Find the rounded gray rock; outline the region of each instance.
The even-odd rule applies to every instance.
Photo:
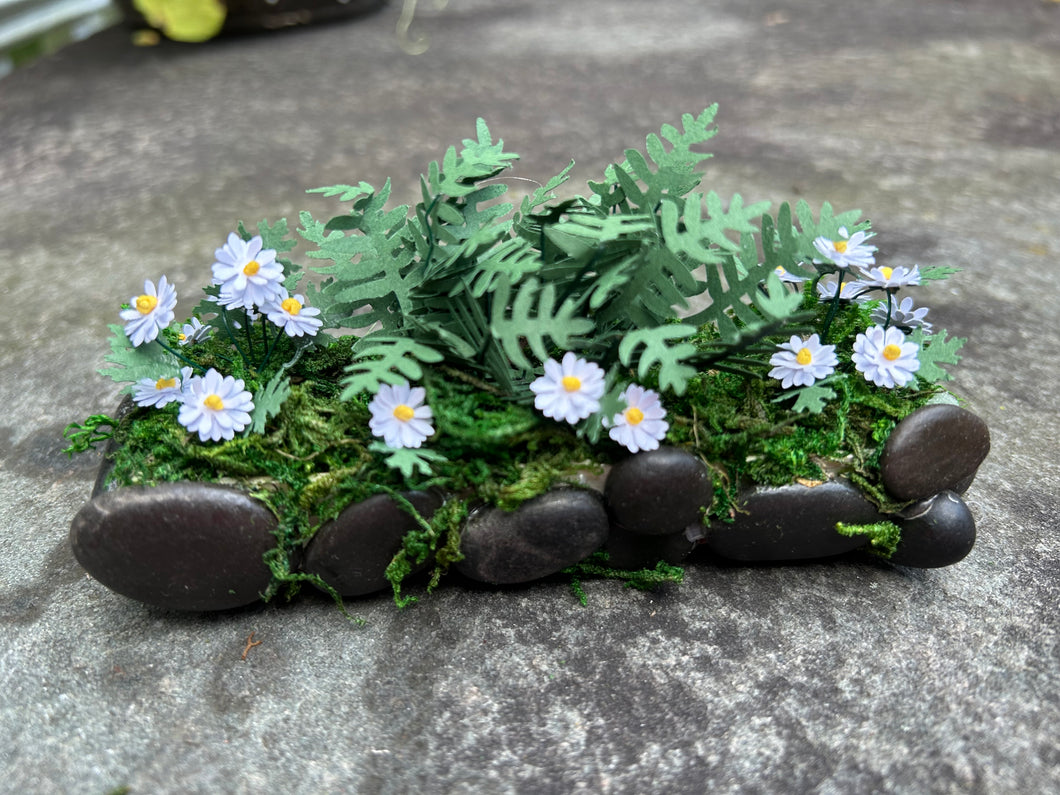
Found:
[[[385,577],[386,568],[402,547],[402,541],[407,533],[418,528],[415,517],[402,508],[389,494],[379,494],[347,507],[337,517],[320,528],[307,546],[302,566],[303,571],[319,576],[342,596],[359,596],[390,588],[391,584]],[[401,493],[424,519],[428,519],[442,504],[441,496],[433,493],[418,491]],[[415,570],[422,570],[430,561],[425,561],[417,567],[411,560]]]
[[[678,448],[665,446],[655,450],[634,454],[614,465],[606,481],[604,493],[609,513],[614,524],[629,532],[648,535],[674,535],[689,525],[701,520],[701,510],[709,507],[713,499],[713,484],[710,472],[696,456]]]
[[[750,562],[788,561],[828,557],[844,553],[866,545],[869,540],[864,536],[844,536],[834,529],[839,521],[848,524],[872,524],[884,519],[873,505],[849,481],[838,479],[811,486],[792,484],[775,488],[756,487],[740,496],[734,523],[713,522],[704,544],[710,551],[729,559]]]
[[[901,540],[890,559],[890,563],[923,568],[935,568],[954,564],[966,557],[973,547],[976,539],[975,521],[969,508],[956,492],[945,491],[933,497],[904,510],[901,515]]]
[[[598,494],[584,490],[562,489],[544,493],[528,501],[511,513],[492,507],[479,510],[470,516],[462,533],[461,548],[464,558],[454,565],[458,571],[471,579],[492,584],[514,584],[532,581],[555,573],[580,561],[601,547],[607,539],[609,528],[607,513]]]
[[[111,590],[150,605],[177,610],[208,611],[240,607],[257,601],[270,583],[271,572],[262,559],[265,553],[276,546],[277,519],[259,502],[235,489],[203,483],[180,482],[148,487],[127,487],[101,493],[81,508],[71,524],[70,541],[75,557],[90,575]]]
[[[937,404],[924,406],[911,413],[897,425],[885,444],[880,460],[881,479],[887,491],[898,500],[922,500],[946,490],[955,490],[968,485],[990,450],[990,435],[986,423],[974,413],[955,405]]]
[[[663,561],[672,565],[680,564],[692,551],[694,544],[683,531],[665,536],[634,533],[627,531],[616,525],[611,526],[605,549],[608,555],[607,565],[616,569],[633,570],[654,568],[658,562]]]

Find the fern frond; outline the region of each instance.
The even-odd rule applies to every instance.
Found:
[[[343,386],[342,399],[348,399],[364,392],[375,393],[382,383],[399,384],[406,380],[411,382],[420,380],[424,374],[420,363],[436,363],[443,360],[442,354],[427,345],[405,338],[392,337],[376,333],[360,339],[353,349],[354,361],[345,368],[346,376],[341,382]]]
[[[507,276],[500,276],[492,297],[491,334],[501,345],[504,352],[516,367],[527,370],[533,367],[523,350],[523,340],[540,362],[548,358],[548,347],[545,341],[549,338],[559,349],[568,349],[574,346],[579,337],[589,334],[595,326],[590,318],[575,316],[576,304],[571,300],[566,300],[556,309],[556,289],[554,284],[546,283],[542,288],[538,279],[531,277],[520,285],[514,301],[509,302],[512,286]],[[510,304],[511,316],[507,315]]]
[[[619,345],[619,361],[626,366],[636,365],[639,378],[644,379],[652,368],[658,366],[658,379],[661,389],[672,389],[678,395],[683,394],[689,381],[697,372],[696,368],[684,363],[698,353],[696,346],[687,340],[697,332],[696,327],[683,324],[671,324],[657,327],[637,329],[626,334]],[[668,344],[674,340],[679,340],[678,344]]]

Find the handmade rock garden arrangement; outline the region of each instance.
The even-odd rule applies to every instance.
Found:
[[[93,496],[72,521],[71,542],[77,559],[103,586],[148,604],[183,610],[218,610],[289,595],[308,583],[340,600],[390,589],[401,606],[436,587],[447,572],[492,586],[524,583],[562,573],[575,585],[589,576],[609,576],[641,588],[680,580],[689,554],[738,561],[795,561],[856,552],[908,566],[937,567],[960,561],[974,544],[975,522],[961,496],[990,448],[987,426],[940,386],[963,341],[933,327],[910,293],[956,272],[951,266],[883,266],[867,221],[856,211],[750,204],[699,190],[704,145],[715,133],[713,107],[647,138],[645,153],[632,148],[580,197],[556,197],[574,163],[514,205],[504,201],[514,156],[478,121],[477,136],[428,165],[417,206],[389,206],[390,182],[315,189],[345,207],[329,221],[302,212],[295,237],[284,220],[233,231],[216,251],[204,297],[182,323],[176,319],[177,288],[157,273],[119,309],[104,370],[129,393],[115,416],[96,415],[66,429],[72,453],[106,442],[105,459]],[[299,237],[306,247],[302,266],[290,258]]]

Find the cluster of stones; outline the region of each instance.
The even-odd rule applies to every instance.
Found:
[[[836,523],[861,525],[889,521],[901,527],[901,540],[890,562],[910,566],[939,568],[966,557],[975,541],[975,521],[961,497],[989,450],[989,433],[981,418],[955,405],[930,405],[917,410],[898,425],[886,443],[880,462],[882,483],[892,498],[911,504],[900,513],[883,515],[849,482],[840,477],[817,484],[793,484],[777,488],[749,487],[741,492],[733,521],[703,525],[703,513],[713,500],[712,474],[696,456],[672,446],[630,456],[611,467],[601,489],[565,488],[544,493],[510,512],[486,506],[471,513],[462,531],[459,572],[470,579],[496,585],[524,583],[552,575],[604,548],[610,567],[628,569],[651,568],[660,560],[679,564],[695,549],[737,561],[792,561],[840,555],[869,545],[868,536],[837,533]],[[238,490],[216,485],[182,482],[147,488],[102,489],[78,512],[70,529],[75,557],[92,576],[112,590],[149,604],[179,610],[220,610],[256,602],[272,576],[262,557],[275,545],[276,518],[258,502]],[[300,570],[317,576],[345,597],[361,596],[390,588],[384,572],[416,520],[386,494],[351,505],[317,532],[304,551]],[[403,496],[426,518],[442,505],[443,494],[407,491]]]

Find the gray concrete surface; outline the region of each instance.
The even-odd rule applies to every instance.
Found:
[[[887,2],[752,0],[538,0],[453,0],[444,11],[422,3],[418,24],[433,46],[419,58],[403,53],[393,37],[398,7],[357,22],[188,47],[133,48],[122,29],[103,33],[0,81],[0,766],[0,791],[102,793],[125,785],[133,792],[923,792],[1040,793],[1060,789],[1060,715],[1057,356],[1060,345],[1060,5],[1034,0],[891,0]],[[327,601],[315,597],[220,615],[179,615],[146,608],[107,591],[80,572],[66,545],[68,522],[88,494],[96,461],[61,456],[63,425],[115,404],[114,388],[95,374],[114,307],[148,274],[197,284],[233,222],[330,208],[301,190],[315,185],[393,177],[398,199],[415,200],[418,173],[449,144],[471,135],[478,114],[523,158],[518,175],[549,176],[575,156],[578,187],[658,125],[717,101],[722,103],[708,186],[756,200],[809,199],[867,211],[893,264],[956,264],[965,273],[926,294],[936,322],[970,339],[954,387],[993,428],[994,450],[969,494],[981,535],[972,556],[953,568],[923,572],[848,562],[781,567],[691,568],[685,586],[646,596],[606,582],[588,583],[591,606],[581,608],[559,582],[500,592],[448,588],[404,613],[382,596],[354,604],[367,625],[354,628]],[[240,659],[250,632],[262,643]]]

